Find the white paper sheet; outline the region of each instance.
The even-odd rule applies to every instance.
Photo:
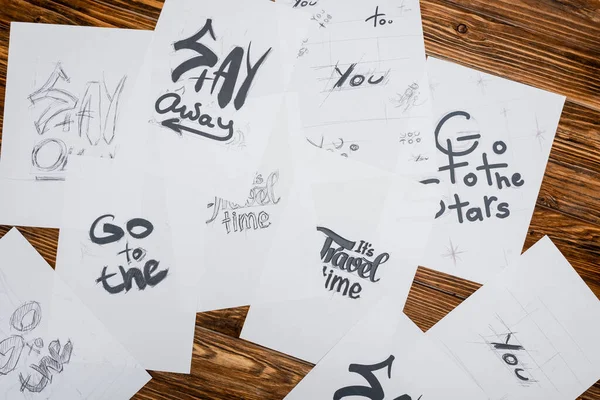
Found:
[[[288,193],[293,180],[293,165],[287,139],[285,113],[280,113],[277,134],[272,136],[266,153],[245,201],[238,203],[229,201],[204,191],[204,186],[170,184],[167,191],[170,222],[180,234],[174,242],[179,264],[195,265],[199,270],[198,295],[198,312],[246,305],[250,303],[259,281],[282,213],[289,197]]]
[[[140,362],[146,369],[189,373],[195,322],[195,273],[194,266],[176,264],[172,246],[172,229],[167,218],[164,187],[161,179],[135,170],[118,168],[112,160],[73,156],[71,160],[65,191],[65,215],[60,233],[57,257],[57,271],[97,316]]]
[[[391,399],[401,400],[434,399],[455,399],[482,400],[486,399],[483,393],[469,377],[432,341],[407,317],[400,311],[393,297],[383,301],[369,312],[309,373],[285,398],[286,400],[325,399],[341,400],[349,398],[378,400]]]
[[[114,157],[116,138],[124,133],[121,124],[121,111],[135,81],[135,75],[152,36],[150,31],[89,27],[21,23],[11,22],[9,55],[0,168],[0,190],[3,194],[0,199],[0,224],[58,228],[60,223],[65,177],[68,167],[68,158],[72,153],[100,157]]]
[[[430,57],[427,64],[433,102],[434,128],[430,133],[436,142],[439,172],[428,179],[434,186],[438,179],[442,195],[424,266],[477,282],[485,283],[518,257],[524,243],[565,99],[561,96]]]
[[[400,312],[407,296],[419,261],[427,241],[436,204],[437,192],[425,185],[395,177],[375,177],[358,181],[351,175],[342,180],[294,186],[270,253],[255,299],[252,303],[241,334],[242,338],[311,362],[316,362],[370,309],[389,291],[395,292],[402,300],[396,304]]]
[[[169,186],[167,193],[170,222],[179,237],[174,241],[178,264],[196,265],[200,273],[198,288],[198,312],[247,305],[252,301],[267,260],[274,236],[282,223],[283,213],[290,198],[295,197],[295,204],[313,206],[310,197],[302,204],[297,196],[311,195],[310,189],[300,185],[316,182],[334,182],[343,177],[361,178],[382,177],[382,173],[376,169],[354,161],[332,158],[320,151],[303,145],[287,134],[288,115],[284,107],[278,114],[278,121],[260,168],[256,173],[253,187],[244,201],[237,204],[205,192],[206,188],[192,184],[182,185],[177,183]],[[295,215],[304,222],[312,221],[304,213],[313,211],[296,208]],[[313,225],[307,225],[309,234],[314,235]],[[308,254],[312,254],[313,247],[308,247]],[[294,234],[305,232],[301,228]],[[290,194],[290,190],[294,190],[295,194]]]
[[[600,346],[598,339],[600,332],[600,302],[554,245],[548,237],[544,237],[492,281],[486,284],[427,332],[428,336],[440,342],[459,365],[467,371],[491,399],[568,400],[576,398],[600,378]]]
[[[136,86],[134,97],[128,108],[128,125],[132,128],[119,149],[127,158],[173,179],[199,184],[217,196],[239,202],[245,200],[268,143],[283,96],[289,82],[297,51],[310,17],[269,1],[255,0],[209,0],[200,2],[188,0],[167,0],[156,26],[154,39],[146,58]],[[159,150],[156,154],[147,150],[153,147]]]
[[[343,0],[309,1],[285,0],[289,8],[308,11],[312,14],[311,27],[297,54],[298,60],[290,90],[298,94],[299,106],[289,111],[300,114],[300,126],[291,132],[302,139],[303,145],[321,149],[329,154],[360,161],[384,170],[415,177],[435,172],[434,141],[428,133],[431,128],[431,112],[427,77],[425,73],[425,53],[418,0],[370,0],[349,2]]]
[[[150,376],[83,304],[19,232],[13,228],[0,241],[0,350],[2,354],[0,391],[6,399],[116,399],[128,399],[150,380]]]

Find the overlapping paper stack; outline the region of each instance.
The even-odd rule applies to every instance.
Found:
[[[15,229],[0,240],[0,393],[11,399],[129,398],[151,378],[144,369],[189,373],[196,312],[251,304],[241,337],[318,365],[290,394],[288,399],[574,399],[600,378],[600,325],[600,302],[547,237],[520,256],[565,98],[425,55],[418,2],[400,7],[398,1],[288,0],[167,0],[154,32],[101,28],[12,23],[0,170],[0,224],[61,228],[55,274]],[[401,313],[418,264],[478,282],[484,286],[425,334]]]

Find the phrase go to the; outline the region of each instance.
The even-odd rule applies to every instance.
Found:
[[[500,190],[507,188],[524,186],[525,181],[519,172],[507,173],[508,164],[499,161],[506,152],[508,147],[504,141],[500,140],[494,142],[491,149],[493,153],[481,152],[481,163],[469,171],[470,163],[462,158],[471,154],[479,147],[481,134],[466,130],[463,136],[457,136],[455,140],[459,143],[471,143],[469,147],[464,149],[454,149],[452,139],[447,138],[444,144],[440,142],[440,132],[442,128],[450,119],[463,117],[470,121],[471,115],[465,111],[453,111],[444,116],[436,127],[435,132],[436,148],[447,157],[447,164],[439,167],[438,172],[448,171],[450,181],[454,186],[460,179],[468,188],[473,187],[482,182],[491,188],[496,188]],[[509,204],[493,195],[484,195],[481,201],[475,204],[455,193],[447,206],[444,200],[440,200],[440,209],[434,218],[438,218],[445,213],[447,209],[455,212],[458,223],[483,221],[490,218],[504,219],[510,216]],[[427,184],[440,183],[440,179],[429,179],[421,182]],[[462,176],[458,177],[460,171]]]
[[[108,273],[108,266],[104,265],[100,277],[96,279],[96,283],[101,283],[104,290],[111,294],[117,294],[123,291],[130,292],[134,280],[139,290],[143,290],[148,286],[153,287],[167,278],[168,269],[158,270],[160,262],[154,259],[149,259],[145,261],[143,269],[131,266],[132,263],[142,263],[147,255],[146,249],[139,247],[129,247],[129,241],[127,241],[124,249],[116,253],[125,259],[128,269],[122,265],[117,266],[121,276],[121,283],[117,283],[116,273]],[[90,240],[96,245],[103,246],[118,242],[127,235],[124,229],[107,221],[115,221],[115,216],[111,214],[100,215],[92,224],[89,233]],[[125,227],[130,239],[142,240],[147,238],[154,230],[153,224],[148,220],[141,218],[133,218],[126,223]]]

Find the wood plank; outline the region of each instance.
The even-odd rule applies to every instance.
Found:
[[[551,154],[551,158],[564,164],[568,164],[577,165],[591,171],[600,172],[600,112],[571,102],[567,100],[564,107],[553,146],[553,151]]]
[[[11,0],[3,9],[3,20],[26,22],[54,23],[59,24],[144,29],[153,29],[164,1],[138,1],[134,2],[118,0],[106,1],[71,1],[67,0],[51,1],[23,0]]]
[[[196,326],[215,331],[225,335],[237,338],[239,337],[249,308],[250,307],[246,306],[245,307],[241,307],[218,310],[201,313],[198,313],[196,319]]]
[[[567,102],[565,106],[554,142],[539,195],[537,200],[537,204],[580,219],[596,224],[600,224],[600,203],[597,198],[600,191],[600,112],[573,103]]]
[[[575,0],[571,2],[529,0],[496,0],[492,3],[481,0],[422,0],[424,27],[428,53],[463,63],[482,70],[568,95],[574,101],[567,101],[526,244],[526,248],[547,233],[596,293],[600,293],[598,266],[599,245],[600,201],[592,195],[597,193],[600,169],[600,114],[590,108],[599,110],[600,82],[598,47],[599,13],[598,1]],[[198,314],[192,369],[192,375],[153,373],[154,379],[135,397],[142,399],[281,399],[309,369],[311,365],[237,339],[248,307]],[[134,2],[123,0],[12,0],[0,10],[0,86],[5,86],[9,20],[35,22],[146,28],[152,28],[162,6],[160,0],[138,0]],[[479,285],[420,267],[404,311],[425,331],[476,289]],[[58,230],[25,228],[20,231],[32,242],[50,264],[54,265]],[[581,399],[600,399],[600,387],[597,383]],[[4,91],[0,89],[0,112],[4,101]],[[0,236],[10,228],[0,227]]]
[[[581,52],[557,42],[552,36],[536,34],[518,27],[509,25],[497,19],[477,14],[462,8],[448,7],[448,3],[443,0],[430,0],[421,2],[426,51],[430,55],[449,60],[500,76],[565,95],[575,102],[600,111],[600,58],[593,54]]]
[[[508,25],[531,31],[543,37],[552,37],[557,43],[561,43],[564,47],[568,47],[600,56],[600,3],[596,1],[572,0],[567,2],[542,0],[496,0],[492,1],[480,0],[446,0],[448,7],[465,9],[477,14],[494,18]]]
[[[49,264],[54,268],[56,259],[56,254],[58,242],[58,229],[35,228],[29,227],[18,227],[19,230],[23,235],[36,249]],[[2,237],[13,227],[0,225],[0,237]]]
[[[537,207],[534,213],[524,248],[527,249],[543,236],[548,235],[563,254],[581,276],[597,297],[600,297],[600,266],[597,262],[600,258],[600,226],[571,218],[548,208]]]
[[[414,288],[415,283],[433,289],[437,291],[454,297],[462,301],[468,297],[482,285],[444,273],[423,267],[419,267],[417,270],[413,285]]]
[[[560,213],[595,224],[600,223],[600,204],[597,200],[600,189],[600,172],[593,171],[576,165],[570,165],[551,159],[548,163],[536,204],[540,206],[552,209]]]
[[[182,398],[266,400],[271,399],[282,399],[300,380],[312,368],[312,364],[307,363],[273,351],[268,350],[251,343],[214,332],[198,326],[195,333],[191,375],[163,373],[153,372],[153,379],[133,398],[140,399],[151,399],[154,393],[169,394],[163,398]]]

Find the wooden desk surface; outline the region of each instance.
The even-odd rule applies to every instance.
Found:
[[[545,234],[551,238],[596,294],[600,296],[600,266],[596,265],[600,252],[600,0],[421,0],[422,15],[427,53],[491,73],[568,96],[554,143],[525,246],[529,247]],[[197,314],[191,375],[150,372],[154,378],[137,394],[137,399],[230,399],[269,400],[282,399],[313,366],[238,338],[248,308],[241,308]],[[16,21],[146,29],[153,29],[163,0],[0,0],[0,85],[5,86],[10,21]],[[477,289],[479,285],[419,267],[404,311],[425,331]],[[54,265],[58,234],[57,230],[28,228],[21,231],[50,264]],[[600,382],[580,398],[600,400]],[[0,103],[3,110],[4,89],[0,93]],[[11,228],[0,226],[0,236]]]

